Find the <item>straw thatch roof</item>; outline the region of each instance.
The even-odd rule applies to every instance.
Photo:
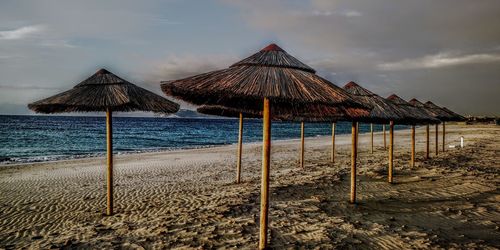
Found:
[[[453,121],[455,117],[440,107],[430,101],[428,101],[423,105],[434,114],[434,117],[442,121]]]
[[[452,111],[445,107],[442,107],[442,109],[449,113],[453,117],[451,121],[466,121],[467,119],[463,116],[459,114]]]
[[[323,112],[322,118],[332,114],[353,120],[361,115],[367,115],[368,111],[363,105],[357,102],[347,93],[327,80],[316,75],[314,70],[287,53],[275,44],[271,44],[255,54],[234,64],[228,68],[209,72],[182,79],[162,82],[162,90],[167,94],[197,105],[221,106],[242,111],[247,114],[260,114],[263,107],[263,98],[268,97],[271,103],[271,115],[292,118],[303,116],[305,111],[310,113],[314,111]],[[331,106],[339,108],[346,114],[335,113],[339,110],[330,110]],[[320,117],[319,113],[313,116]]]
[[[412,124],[433,123],[438,123],[439,121],[434,118],[421,109],[418,108],[407,102],[398,96],[394,94],[393,94],[386,98],[386,99],[390,100],[400,108],[404,110],[405,110],[405,119],[406,120],[401,123],[408,124]]]
[[[360,86],[356,83],[351,81],[352,82],[347,83],[343,88],[348,92],[355,97],[361,102],[372,109],[368,117],[362,120],[366,122],[377,123],[387,123],[391,121],[399,122],[405,120],[404,110],[401,110],[397,105]]]
[[[424,104],[415,98],[414,98],[409,101],[408,102],[414,106],[418,108],[424,112],[428,115],[435,118],[434,113],[426,107],[425,106]]]
[[[96,73],[69,90],[45,99],[29,104],[28,107],[35,112],[44,113],[79,112],[105,111],[108,107],[113,111],[150,111],[160,113],[174,113],[178,111],[179,105],[147,90],[137,86],[123,79],[104,69],[100,69]]]
[[[284,113],[275,112],[272,117],[273,120],[283,121],[312,122],[331,122],[347,120],[354,114],[357,114],[359,118],[366,116],[367,112],[362,109],[356,108],[334,107],[329,107],[322,105],[310,105],[306,108],[290,106],[291,112],[290,110]],[[197,109],[197,112],[205,114],[229,117],[238,117],[241,112],[245,118],[262,118],[262,111],[250,111],[241,109],[215,105],[203,105]],[[290,115],[292,114],[298,114],[296,115]]]
[[[255,113],[247,112],[244,110],[217,105],[203,105],[197,108],[197,113],[220,116],[229,117],[239,117],[240,112],[241,113],[243,114],[245,118],[262,118],[262,115],[259,113]]]

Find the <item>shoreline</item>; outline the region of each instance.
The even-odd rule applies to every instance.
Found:
[[[42,162],[98,157],[105,155],[104,138],[94,132],[104,133],[102,124],[96,125],[78,120],[78,126],[66,129],[64,133],[65,139],[61,141],[60,135],[55,135],[53,126],[47,126],[53,121],[49,119],[44,122],[36,120],[38,123],[27,127],[25,132],[22,128],[13,127],[6,131],[20,131],[18,136],[14,133],[7,133],[1,142],[4,146],[0,151],[0,168],[7,165]],[[123,125],[123,130],[119,131],[115,138],[114,149],[115,155],[126,154],[133,154],[145,152],[164,152],[173,150],[211,147],[223,145],[230,145],[237,142],[237,121],[228,124],[225,120],[223,130],[219,126],[207,128],[207,132],[202,131],[203,138],[198,139],[198,128],[193,132],[185,131],[185,129],[163,130],[154,129],[157,125],[150,127],[142,133],[136,129],[136,124],[132,126]],[[285,123],[277,127],[274,141],[299,139],[299,123]],[[330,136],[331,130],[331,125],[327,123],[311,123],[310,128],[306,128],[306,137]],[[244,135],[244,142],[261,142],[261,136],[260,121],[255,121],[246,127]],[[336,131],[337,135],[350,134],[350,125],[345,122],[339,122]],[[360,133],[369,133],[369,124],[360,124]],[[72,122],[72,120],[60,120],[55,127]],[[4,125],[8,128],[13,125],[13,121],[5,121]],[[395,130],[405,129],[409,126],[396,126]],[[203,123],[205,119],[184,119],[180,120],[195,120]],[[374,126],[375,131],[381,131],[381,125]],[[79,138],[79,133],[83,133],[83,139]],[[204,129],[200,122],[200,130]],[[132,119],[136,122],[135,118],[128,118],[123,119]]]
[[[0,161],[0,171],[9,167],[21,167],[25,165],[32,165],[56,163],[71,163],[72,161],[91,160],[95,159],[98,160],[102,160],[106,159],[106,152],[98,153],[94,155],[81,155],[82,157],[77,156],[77,157],[70,156],[58,159],[53,160],[49,160],[20,162],[13,161],[6,163]],[[215,148],[234,147],[238,144],[236,143],[229,143],[231,144],[215,145],[207,145],[196,147],[175,148],[169,149],[152,150],[136,151],[114,152],[113,157],[131,156],[129,155],[137,156],[153,154],[171,153],[182,152],[189,152],[195,150]],[[300,141],[300,137],[296,139],[279,139],[273,140],[274,143],[289,142],[293,142]],[[258,141],[253,142],[244,142],[242,146],[253,146],[262,144]],[[329,137],[327,136],[317,135],[319,136],[305,137],[305,139],[321,138],[323,139]],[[335,135],[338,136],[348,135],[347,134]],[[362,135],[367,133],[359,133]]]
[[[87,159],[100,158],[106,157],[106,152],[98,152],[94,153],[74,155],[48,155],[44,156],[22,157],[6,157],[14,160],[0,162],[0,169],[9,166],[15,166],[40,163],[56,163],[60,161],[66,161]],[[237,141],[236,143],[218,144],[211,144],[195,146],[164,148],[156,148],[127,151],[114,151],[114,156],[143,154],[152,153],[159,153],[180,151],[187,150],[210,148],[232,146],[237,145]],[[276,139],[272,142],[300,141],[300,138],[289,138],[287,139]],[[305,136],[305,139],[323,138],[332,137],[325,135],[317,135],[313,136]],[[243,145],[249,145],[260,144],[260,141],[254,141],[250,142],[244,142]],[[350,135],[350,133],[345,133],[341,134],[336,134],[336,136],[341,136]],[[46,158],[50,160],[35,160],[38,158]],[[362,135],[368,134],[371,132],[364,132],[359,134]],[[407,128],[401,128],[394,131],[404,130]],[[374,132],[374,134],[380,134],[383,132]]]

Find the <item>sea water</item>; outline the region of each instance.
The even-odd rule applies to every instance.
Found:
[[[20,116],[0,115],[0,164],[24,162],[32,162],[87,157],[104,155],[106,148],[106,134],[105,117],[61,116]],[[182,118],[140,117],[113,117],[113,147],[116,154],[205,147],[237,143],[238,137],[238,119]],[[272,122],[272,140],[292,139],[300,137],[300,123],[286,122]],[[243,142],[256,142],[262,140],[262,121],[257,119],[244,119]],[[325,135],[331,135],[331,123],[305,123],[305,136],[309,137]],[[345,134],[351,132],[351,122],[337,122],[336,134]],[[370,124],[360,124],[360,132],[369,132]],[[382,131],[382,125],[374,125],[374,131]]]

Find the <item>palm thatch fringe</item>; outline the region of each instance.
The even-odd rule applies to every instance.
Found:
[[[106,178],[107,188],[107,206],[106,215],[113,215],[113,201],[114,197],[113,190],[113,162],[112,117],[113,111],[149,111],[165,113],[172,113],[178,111],[179,105],[168,100],[142,88],[136,86],[104,69],[101,69],[93,75],[69,90],[51,97],[29,104],[28,107],[33,110],[40,113],[80,112],[101,111],[106,111],[107,169],[107,174]]]
[[[162,82],[162,89],[164,93],[197,105],[222,106],[230,109],[229,113],[234,112],[259,115],[263,116],[263,142],[261,192],[261,205],[259,239],[259,249],[267,249],[268,225],[270,157],[271,151],[271,124],[270,119],[273,115],[286,117],[287,119],[306,118],[348,118],[356,117],[359,110],[363,110],[364,115],[369,115],[369,109],[357,101],[346,92],[328,81],[316,75],[314,70],[296,59],[274,44],[272,44],[257,53],[233,65],[229,68],[210,72],[178,80]],[[339,108],[336,110],[330,108]]]
[[[442,121],[453,121],[454,119],[453,115],[452,115],[440,107],[430,101],[427,101],[424,105],[428,110],[434,114],[434,117]]]
[[[415,98],[414,98],[409,101],[408,102],[415,107],[419,108],[421,110],[427,114],[428,115],[435,118],[434,113],[426,107],[425,106],[424,104]]]
[[[447,112],[453,117],[451,121],[457,121],[455,122],[462,121],[466,121],[467,119],[463,116],[459,114],[452,111],[445,107],[442,107],[443,110]]]
[[[308,110],[313,105],[335,106],[341,108],[345,108],[347,112],[351,112],[347,108],[357,107],[363,109],[367,109],[344,91],[330,82],[314,74],[314,70],[299,61],[275,45],[270,45],[259,52],[237,63],[226,69],[218,70],[182,79],[162,82],[162,89],[164,93],[197,105],[212,105],[244,110],[248,113],[254,113],[263,111],[263,98],[268,97],[273,111],[279,114],[287,114],[291,117],[304,115],[298,111]],[[352,113],[349,117],[356,117],[357,113]]]
[[[366,106],[372,108],[369,116],[361,120],[364,122],[386,124],[392,121],[398,122],[406,120],[405,111],[400,109],[398,106],[391,102],[362,87],[356,83],[351,81],[352,82],[347,83],[343,88]]]
[[[242,60],[230,66],[230,67],[245,66],[245,65],[252,66],[264,66],[277,67],[292,68],[301,70],[309,72],[314,74],[315,70],[307,65],[303,63],[294,57],[290,55],[277,45],[275,44],[271,44],[253,55]]]
[[[119,77],[104,69],[101,69],[96,73],[69,90],[45,99],[29,104],[28,107],[32,110],[39,113],[83,112],[105,111],[109,108],[113,111],[119,111],[123,112],[132,111],[148,111],[160,113],[173,113],[178,111],[179,105],[149,91],[133,84]]]
[[[332,107],[324,105],[308,105],[307,108],[295,107],[289,104],[288,109],[293,111],[288,111],[284,113],[279,113],[285,108],[277,108],[271,109],[271,114],[272,120],[279,121],[315,122],[330,122],[365,119],[368,113],[365,109],[357,108]],[[215,105],[203,105],[197,109],[197,112],[205,114],[229,117],[238,117],[241,112],[246,118],[262,118],[262,111],[254,111],[250,112],[244,109],[233,108]],[[298,115],[290,115],[292,114],[300,114]]]
[[[423,110],[418,108],[407,102],[398,96],[394,94],[393,94],[386,98],[386,99],[390,100],[400,108],[405,111],[405,117],[406,117],[405,121],[399,123],[406,124],[420,124],[439,123],[439,120],[429,115],[424,111]]]

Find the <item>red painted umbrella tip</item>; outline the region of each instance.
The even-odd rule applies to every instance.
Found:
[[[409,102],[411,103],[418,102],[419,102],[416,98],[412,98]]]
[[[277,45],[273,43],[269,45],[262,49],[260,50],[263,51],[285,51]]]
[[[103,68],[102,68],[95,73],[97,74],[109,74],[110,72]]]
[[[386,98],[390,100],[394,99],[399,98],[396,94],[393,94],[389,96]]]
[[[360,86],[356,83],[352,81],[348,82],[344,87],[346,89],[352,88],[354,87],[358,87]]]

